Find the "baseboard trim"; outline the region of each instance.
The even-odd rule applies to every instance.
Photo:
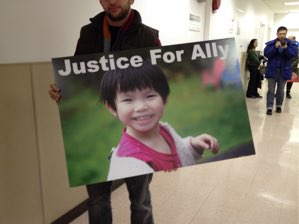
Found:
[[[65,214],[60,217],[51,223],[52,224],[67,224],[73,221],[85,212],[87,211],[87,205],[88,199],[86,199],[78,205],[76,206]]]

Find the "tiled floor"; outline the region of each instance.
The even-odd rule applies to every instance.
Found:
[[[274,224],[298,224],[298,174],[299,140],[299,83],[294,84],[292,90],[293,99],[286,99],[283,106],[283,112],[279,114],[275,113],[271,116],[265,114],[266,81],[264,81],[262,92],[263,99],[246,99],[248,108],[256,151],[256,155],[247,157],[234,159],[185,168],[171,173],[155,173],[151,187],[155,224]],[[123,186],[114,192],[112,196],[114,223],[119,224],[130,224],[130,214],[127,188]],[[87,214],[85,213],[72,224],[87,224]]]

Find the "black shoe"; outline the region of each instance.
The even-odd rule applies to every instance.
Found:
[[[291,93],[287,93],[286,96],[287,98],[291,99],[292,98],[290,94]]]
[[[272,109],[267,109],[266,115],[267,114],[268,115],[272,115]]]
[[[276,110],[277,113],[281,113],[282,111],[281,107],[277,107]]]
[[[256,98],[262,98],[262,96],[258,95],[256,95]]]

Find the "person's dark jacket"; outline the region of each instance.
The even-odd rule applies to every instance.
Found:
[[[128,50],[138,48],[150,47],[161,46],[161,44],[158,35],[158,30],[152,28],[142,23],[141,17],[138,11],[132,9],[134,14],[134,18],[124,31],[120,32],[115,43],[111,47],[111,51]],[[104,51],[103,23],[105,12],[102,12],[89,20],[92,22],[82,27],[80,33],[80,37],[77,44],[75,55],[90,54],[96,53],[100,53]]]
[[[247,66],[250,66],[259,67],[259,66],[261,62],[257,53],[254,49],[251,49],[247,51]]]
[[[268,59],[265,75],[266,78],[276,78],[279,68],[281,71],[282,77],[285,81],[291,79],[292,73],[292,69],[291,65],[292,61],[292,58],[296,57],[298,53],[298,51],[297,47],[294,42],[288,39],[285,39],[287,46],[285,49],[283,49],[282,53],[279,52],[279,48],[275,48],[275,44],[277,41],[277,39],[270,41],[266,43],[266,46],[264,50],[264,54]]]
[[[298,68],[297,68],[299,61],[299,57],[298,56],[294,58],[293,57],[291,65],[292,69],[293,72],[297,73],[298,72]]]

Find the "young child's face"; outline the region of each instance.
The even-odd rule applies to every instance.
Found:
[[[121,92],[117,91],[116,96],[115,102],[117,111],[114,111],[114,114],[119,118],[121,122],[127,126],[127,132],[131,132],[144,133],[154,130],[157,126],[160,120],[163,115],[165,105],[161,96],[153,89],[149,88],[145,88],[145,89],[126,92]]]

